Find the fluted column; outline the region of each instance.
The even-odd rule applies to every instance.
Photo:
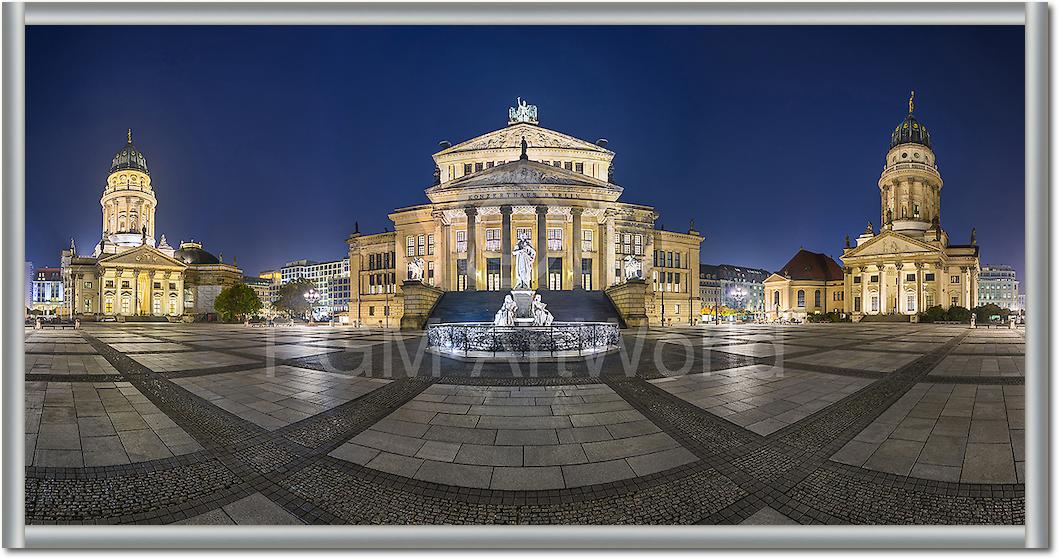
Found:
[[[878,314],[885,314],[885,297],[886,293],[885,284],[885,264],[877,265],[879,278],[878,293],[879,302],[878,307]]]
[[[864,314],[868,313],[869,304],[868,295],[868,288],[869,276],[866,267],[859,268],[861,279],[861,295],[860,312]]]
[[[477,209],[474,207],[468,207],[465,209],[467,221],[467,270],[466,291],[476,291],[476,286],[477,257],[476,250],[476,221]]]
[[[577,290],[582,289],[583,282],[582,273],[582,215],[585,208],[577,207],[571,208],[572,218],[572,254],[573,282],[572,289]]]
[[[597,246],[596,251],[599,261],[598,290],[606,290],[610,285],[610,279],[614,272],[608,255],[612,245],[608,231],[609,221],[604,213],[599,219],[599,223],[596,229],[598,232]]]
[[[901,314],[905,313],[905,305],[904,301],[905,297],[903,291],[903,275],[902,271],[903,267],[903,263],[896,263],[896,292],[897,292],[895,309],[897,313]]]
[[[545,206],[536,206],[537,222],[537,286],[537,290],[543,290],[547,289],[547,233],[546,229],[547,223],[546,219],[548,208]]]
[[[508,205],[504,205],[499,208],[502,222],[501,227],[501,263],[500,267],[501,279],[501,290],[508,290],[512,288],[512,254],[511,217],[513,210],[512,206]]]
[[[153,299],[154,292],[153,287],[155,274],[154,270],[147,273],[147,311],[147,315],[153,315],[154,312]]]
[[[922,271],[923,263],[915,263],[916,271],[916,312],[920,312],[926,310],[923,306],[923,273]]]

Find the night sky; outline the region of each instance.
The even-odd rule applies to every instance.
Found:
[[[656,206],[665,229],[685,230],[692,218],[703,235],[702,261],[778,269],[801,247],[839,257],[846,233],[855,239],[869,219],[879,224],[878,180],[892,129],[906,116],[909,90],[916,89],[915,116],[931,130],[942,177],[942,224],[954,243],[968,243],[971,226],[976,226],[982,264],[1010,264],[1024,271],[1024,40],[1022,27],[29,27],[26,32],[27,119],[26,258],[37,266],[54,265],[73,236],[80,252],[90,252],[101,235],[100,196],[113,154],[125,144],[126,127],[146,156],[158,202],[157,229],[173,246],[192,237],[252,274],[300,258],[328,260],[347,256],[345,240],[358,220],[362,232],[382,232],[391,209],[425,202],[439,140],[459,142],[503,126],[517,95],[539,107],[540,125],[590,141],[604,137],[615,152],[615,180],[626,189],[621,200]]]

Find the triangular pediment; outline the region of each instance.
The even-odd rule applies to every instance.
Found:
[[[942,250],[923,242],[893,231],[884,231],[872,239],[844,254],[841,259],[846,259],[859,257],[882,256],[896,254],[905,254],[910,255],[938,252]]]
[[[126,266],[131,267],[160,267],[186,269],[186,265],[179,261],[172,258],[155,248],[146,245],[142,245],[132,249],[105,257],[99,260],[99,265],[106,267]]]
[[[772,273],[769,277],[764,280],[764,283],[774,283],[787,281],[790,279],[776,273]]]
[[[575,149],[613,155],[611,151],[592,143],[552,130],[528,123],[518,123],[484,134],[450,147],[433,155],[436,157],[461,152],[491,149],[499,149],[520,148],[523,136],[531,148],[552,148]]]

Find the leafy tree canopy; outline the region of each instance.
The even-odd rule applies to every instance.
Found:
[[[224,320],[229,321],[235,319],[240,319],[258,312],[262,307],[262,303],[253,289],[242,283],[237,284],[224,288],[218,295],[214,302],[214,307]]]
[[[303,295],[315,286],[313,282],[304,278],[298,278],[282,286],[280,290],[276,301],[274,304],[278,310],[285,312],[289,315],[304,315],[309,311],[310,305]]]

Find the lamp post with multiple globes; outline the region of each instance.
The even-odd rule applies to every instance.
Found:
[[[311,325],[315,323],[314,316],[314,308],[316,303],[320,300],[321,296],[319,292],[314,288],[311,288],[305,292],[303,296],[309,304],[309,324]]]

